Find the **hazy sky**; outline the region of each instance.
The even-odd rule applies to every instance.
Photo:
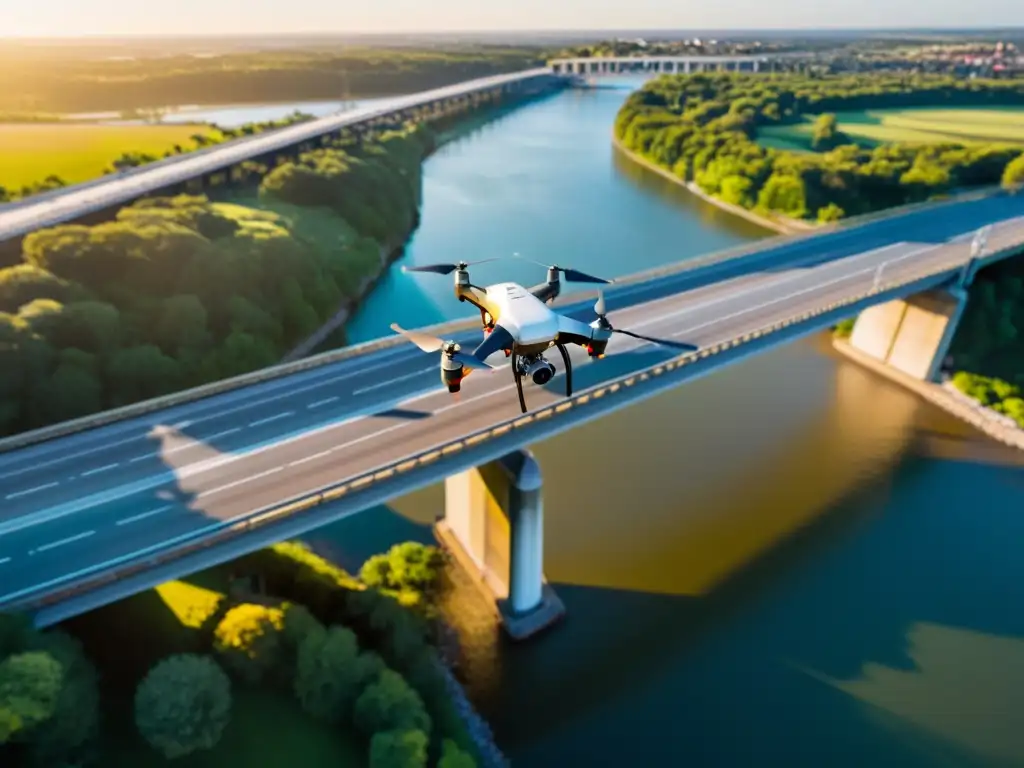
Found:
[[[624,29],[712,29],[934,27],[991,27],[1024,26],[1024,0],[716,0],[450,0],[170,0],[166,3],[143,0],[0,0],[0,36],[48,36],[126,34],[191,34],[327,32],[435,32],[446,31]]]

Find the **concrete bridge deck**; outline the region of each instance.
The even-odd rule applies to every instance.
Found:
[[[951,283],[969,260],[970,238],[979,225],[1000,220],[988,242],[997,259],[1024,247],[1024,198],[999,197],[940,206],[826,235],[782,239],[763,251],[696,270],[675,272],[609,291],[610,318],[617,326],[700,344],[706,351],[681,361],[659,347],[619,337],[609,346],[607,359],[593,364],[575,358],[577,396],[566,402],[561,376],[544,388],[528,388],[530,415],[520,417],[508,368],[472,376],[456,400],[439,386],[436,358],[403,343],[374,348],[336,365],[324,366],[0,455],[0,491],[5,499],[0,524],[0,606],[43,608],[41,622],[50,622],[351,514],[617,409],[747,356],[812,332],[874,305]],[[589,303],[568,309],[589,320]],[[470,344],[480,337],[477,331],[460,334]]]

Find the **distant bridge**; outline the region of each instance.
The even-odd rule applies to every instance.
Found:
[[[811,59],[813,54],[799,52],[756,55],[736,55],[706,56],[700,55],[621,57],[589,57],[551,59],[548,64],[554,74],[576,76],[603,76],[649,74],[687,74],[705,71],[746,71],[751,72],[774,71],[780,62]]]

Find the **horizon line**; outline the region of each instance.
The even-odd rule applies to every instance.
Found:
[[[431,37],[447,35],[580,35],[701,32],[714,32],[736,34],[747,34],[787,32],[801,33],[822,32],[876,32],[991,32],[1024,31],[1024,25],[990,26],[936,26],[920,27],[880,26],[870,27],[826,26],[804,27],[783,26],[750,28],[700,27],[626,28],[616,27],[589,28],[462,29],[419,31],[400,30],[396,31],[364,30],[300,31],[283,33],[272,31],[243,33],[221,32],[168,33],[154,32],[112,33],[88,33],[76,35],[40,35],[0,34],[0,41],[52,41],[158,39],[231,39],[319,37]]]

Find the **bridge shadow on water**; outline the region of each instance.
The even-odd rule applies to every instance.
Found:
[[[693,762],[703,765],[783,764],[788,765],[1005,765],[1024,761],[1024,738],[1017,724],[1024,678],[1024,566],[1018,552],[1024,540],[1024,521],[1011,510],[986,506],[980,486],[993,481],[982,465],[909,461],[900,470],[903,490],[896,493],[887,479],[855,491],[807,525],[703,594],[679,596],[560,583],[553,584],[569,610],[564,626],[503,658],[502,668],[482,686],[487,708],[515,760],[531,765]],[[958,493],[936,504],[927,487],[937,471],[959,474]],[[528,717],[501,702],[531,702]]]

